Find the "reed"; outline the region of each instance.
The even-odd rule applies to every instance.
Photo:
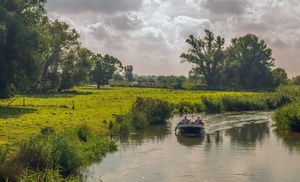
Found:
[[[80,169],[103,158],[107,152],[116,150],[116,146],[114,142],[103,136],[93,135],[85,125],[78,128],[77,131],[55,132],[44,132],[27,140],[23,140],[6,149],[2,148],[0,151],[1,160],[0,169],[0,179],[3,179],[11,181],[35,181],[35,179],[42,179],[36,181],[43,181],[46,179],[55,179],[63,181],[68,180],[80,179]],[[7,156],[5,151],[6,151],[10,149],[15,149]],[[41,131],[49,131],[48,129]]]

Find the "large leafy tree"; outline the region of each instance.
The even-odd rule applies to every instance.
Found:
[[[73,72],[74,68],[73,66],[78,58],[78,54],[80,50],[78,41],[79,35],[75,29],[70,29],[68,24],[57,20],[48,23],[48,32],[50,47],[44,60],[42,64],[43,67],[41,84],[39,89],[42,91],[46,91],[52,89],[58,89],[59,91],[63,88],[65,88],[66,83],[64,83],[67,79],[71,79],[65,77],[69,77],[71,72]]]
[[[213,33],[209,30],[205,30],[206,36],[202,39],[197,39],[191,34],[186,41],[191,47],[187,53],[182,53],[180,57],[182,60],[182,62],[186,62],[190,63],[194,66],[192,70],[194,74],[199,75],[204,77],[208,86],[216,85],[220,79],[225,57],[224,56],[223,46],[225,42],[225,40],[219,36],[215,38]]]
[[[239,38],[232,38],[232,45],[227,48],[227,57],[224,71],[224,75],[227,81],[227,84],[231,85],[240,86],[246,88],[250,88],[265,87],[272,86],[273,82],[273,79],[271,67],[274,66],[274,60],[272,57],[272,51],[268,48],[266,44],[263,40],[259,40],[258,37],[252,34],[248,34],[244,36]]]
[[[40,75],[40,64],[44,54],[44,39],[41,31],[46,15],[44,7],[45,0],[25,0],[21,1],[15,0],[1,0],[0,3],[0,98],[6,98],[10,97],[15,89],[18,89],[24,91],[30,91],[30,89],[36,85]]]
[[[273,79],[273,83],[275,87],[276,87],[282,84],[283,85],[287,85],[288,83],[288,77],[286,72],[285,69],[281,68],[276,68],[272,71]]]
[[[97,54],[96,56],[95,54],[93,60],[94,58],[95,63],[94,67],[91,72],[91,80],[97,84],[97,88],[100,89],[100,86],[103,85],[107,85],[109,84],[109,80],[113,78],[114,73],[118,70],[122,68],[122,63],[116,58],[107,54],[103,57],[101,54]]]
[[[60,68],[61,76],[58,89],[58,92],[60,92],[64,89],[68,89],[73,87],[82,83],[86,83],[88,80],[88,74],[90,70],[92,67],[92,52],[85,48],[82,48],[78,46],[75,47],[74,48],[67,52],[62,62],[61,63]]]

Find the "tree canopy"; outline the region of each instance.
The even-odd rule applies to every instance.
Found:
[[[232,38],[232,45],[227,48],[226,53],[227,54],[224,74],[227,80],[230,84],[237,85],[247,88],[264,87],[272,86],[273,82],[272,71],[271,69],[274,65],[274,58],[272,58],[272,53],[271,49],[269,49],[264,41],[259,39],[258,37],[252,34],[248,34],[244,36],[239,38]]]
[[[17,88],[26,91],[28,91],[37,84],[40,74],[41,61],[44,55],[42,51],[45,46],[43,39],[42,29],[43,23],[46,18],[45,10],[43,6],[46,0],[34,0],[36,1],[28,0],[19,1],[13,0],[1,0],[0,5],[0,79],[0,98],[6,98],[11,96]]]
[[[1,0],[0,3],[0,98],[9,98],[16,92],[46,92],[52,90],[61,91],[81,84],[90,82],[91,74],[96,72],[100,69],[101,78],[95,79],[95,75],[93,75],[94,81],[100,84],[108,84],[108,80],[111,79],[113,73],[122,66],[120,61],[112,56],[106,55],[103,57],[94,53],[86,48],[82,47],[79,41],[79,34],[75,29],[71,29],[67,23],[56,20],[50,21],[46,14],[45,6],[46,0]]]
[[[225,86],[247,88],[252,88],[273,87],[277,86],[287,78],[285,71],[281,69],[276,69],[272,72],[272,67],[274,67],[274,59],[272,56],[272,50],[266,46],[265,41],[259,39],[256,35],[250,34],[237,38],[233,38],[230,44],[226,49],[223,47],[225,43],[224,39],[219,36],[215,38],[212,32],[208,30],[204,30],[206,34],[204,38],[197,39],[192,35],[185,41],[192,47],[189,48],[187,53],[182,53],[180,57],[184,63],[185,62],[192,63],[193,67],[189,73],[191,75],[195,78],[202,79],[204,78],[208,86]]]
[[[182,53],[180,57],[184,63],[185,62],[192,63],[194,67],[193,66],[192,72],[197,73],[195,74],[203,75],[206,81],[208,86],[216,85],[220,79],[221,75],[221,71],[224,64],[225,57],[224,56],[223,47],[225,40],[219,36],[215,38],[213,33],[209,30],[205,30],[206,36],[202,39],[197,39],[192,35],[185,41],[192,47],[188,51],[188,53]]]
[[[119,69],[123,68],[122,67],[122,63],[116,58],[107,54],[104,57],[100,54],[94,55],[95,65],[91,72],[91,80],[97,84],[97,88],[99,89],[101,85],[108,85],[109,83],[108,81],[113,78],[114,73]]]

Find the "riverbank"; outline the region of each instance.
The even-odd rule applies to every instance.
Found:
[[[109,133],[110,122],[114,122],[115,116],[128,113],[132,105],[137,97],[148,97],[160,99],[168,102],[174,105],[174,112],[190,112],[205,111],[205,106],[202,102],[201,97],[219,98],[225,95],[239,97],[244,97],[245,95],[256,96],[261,93],[245,92],[232,92],[198,91],[178,90],[147,88],[103,88],[99,91],[94,87],[81,87],[74,90],[68,91],[61,93],[54,93],[31,95],[17,95],[13,98],[5,100],[0,100],[0,129],[1,133],[0,140],[1,145],[5,144],[39,134],[41,129],[47,127],[52,127],[59,131],[69,128],[75,128],[85,123],[92,128],[92,132],[96,133],[107,134]]]
[[[92,144],[87,144],[87,140],[86,133],[90,136],[97,137],[110,134],[127,134],[141,130],[153,124],[164,123],[167,118],[171,116],[171,113],[198,113],[203,111],[210,112],[236,111],[251,110],[262,110],[275,109],[291,102],[293,98],[288,96],[285,92],[264,93],[242,92],[189,91],[185,90],[126,88],[107,88],[99,90],[91,87],[87,87],[56,94],[26,95],[19,95],[12,99],[8,100],[1,100],[0,111],[0,128],[3,132],[2,137],[7,139],[7,141],[2,140],[2,145],[6,145],[6,149],[15,150],[13,158],[6,159],[7,151],[0,151],[2,163],[0,167],[0,172],[5,173],[9,165],[18,161],[25,161],[17,157],[25,155],[26,160],[31,161],[31,155],[26,154],[36,153],[40,157],[41,161],[37,161],[38,167],[32,167],[32,164],[20,163],[21,168],[33,170],[34,175],[53,175],[57,173],[66,176],[73,174],[82,166],[97,161],[90,156],[99,156],[95,158],[100,158],[105,155],[105,151],[109,151],[114,147],[102,148],[99,153],[94,149]],[[66,161],[62,162],[63,165],[69,163],[78,162],[75,169],[71,170],[59,164],[57,169],[52,160],[56,161],[57,156],[52,156],[49,163],[49,155],[43,155],[52,153],[58,149],[53,146],[56,142],[51,141],[66,142],[60,146],[72,146],[76,148],[66,150],[62,147],[62,151],[59,157],[64,156],[64,151],[81,151],[71,156],[70,162]],[[36,143],[36,138],[41,139],[40,143],[44,145],[36,146],[29,143]],[[81,162],[76,158],[82,153],[85,159]],[[103,140],[104,143],[97,144],[98,147],[104,145],[109,140]],[[69,141],[80,141],[73,144],[68,144]],[[59,167],[63,167],[63,170],[71,172],[59,171]],[[57,135],[64,136],[56,140]],[[39,164],[48,164],[42,168]],[[67,133],[78,133],[74,136]],[[81,130],[83,126],[89,130]],[[26,177],[31,174],[26,171]],[[43,171],[50,169],[52,172]],[[12,169],[17,167],[12,165]],[[49,138],[55,139],[48,141]]]

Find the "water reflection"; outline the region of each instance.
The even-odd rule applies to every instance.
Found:
[[[285,148],[292,152],[293,151],[298,151],[296,152],[300,153],[300,133],[296,132],[275,129],[274,132],[275,133],[277,137],[282,139],[282,143]]]
[[[142,144],[150,142],[155,143],[159,143],[163,142],[166,138],[166,137],[172,133],[171,130],[172,125],[171,123],[167,123],[167,124],[151,126],[150,128],[144,130],[137,133],[132,133],[129,135],[125,137],[114,137],[113,139],[119,143],[120,147],[124,150],[126,150],[126,148],[129,148],[141,146]]]
[[[201,145],[205,137],[205,134],[203,134],[199,136],[190,137],[184,136],[180,134],[176,134],[177,140],[177,142],[185,146],[189,146],[188,147],[196,145]]]
[[[206,133],[203,137],[190,138],[179,135],[175,135],[174,129],[181,116],[175,116],[167,125],[155,126],[150,128],[140,133],[131,135],[125,139],[119,139],[119,150],[107,156],[101,163],[90,166],[87,170],[87,181],[98,181],[99,177],[104,181],[170,181],[174,182],[213,181],[270,181],[274,182],[289,181],[296,181],[300,179],[300,174],[298,168],[300,161],[300,134],[274,131],[271,126],[271,120],[272,112],[245,112],[240,113],[202,114],[206,125],[205,129]]]
[[[260,143],[270,134],[269,123],[267,122],[263,123],[252,123],[243,125],[243,127],[234,127],[227,130],[226,131],[226,135],[230,137],[232,143],[238,143],[244,146],[254,146],[258,143],[256,142]]]

